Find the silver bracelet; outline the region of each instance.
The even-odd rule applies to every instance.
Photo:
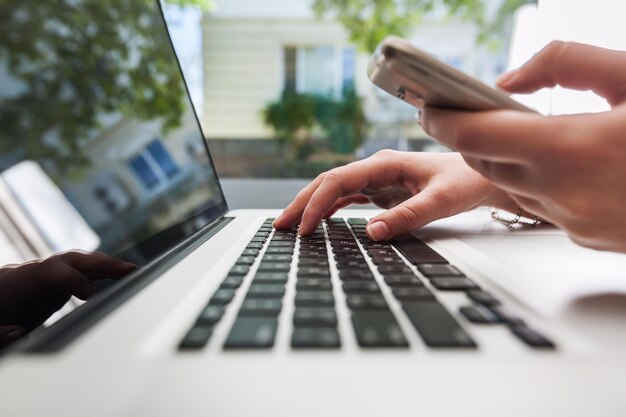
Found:
[[[526,212],[520,207],[519,207],[513,218],[505,218],[500,215],[500,209],[493,207],[489,207],[490,213],[492,219],[504,225],[511,230],[513,230],[515,225],[524,225],[534,227],[542,223],[538,216],[534,215],[531,217],[525,216]]]

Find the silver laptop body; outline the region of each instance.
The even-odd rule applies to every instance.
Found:
[[[121,279],[93,275],[99,290],[85,302],[74,297],[42,325],[29,328],[29,336],[7,347],[0,362],[0,415],[183,416],[462,416],[614,416],[626,414],[623,349],[626,343],[626,258],[622,255],[596,252],[573,245],[562,231],[546,226],[512,231],[491,221],[482,209],[440,221],[390,243],[370,242],[364,234],[364,223],[378,212],[369,210],[342,210],[309,238],[270,228],[276,210],[228,210],[157,3],[144,1],[120,2],[113,8],[83,0],[54,5],[13,2],[0,7],[8,22],[23,28],[1,42],[0,57],[1,225],[7,236],[18,236],[5,252],[7,259],[30,260],[74,249],[103,252],[139,266]]]

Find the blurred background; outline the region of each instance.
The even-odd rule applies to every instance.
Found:
[[[552,39],[577,40],[616,49],[626,49],[626,29],[621,19],[626,13],[626,3],[609,0],[542,0],[537,4],[528,0],[215,0],[160,0],[194,105],[190,105],[169,48],[163,47],[168,41],[155,0],[73,0],[39,3],[0,0],[0,213],[0,264],[40,258],[68,249],[118,251],[196,213],[205,205],[220,200],[220,192],[202,145],[202,135],[208,143],[230,208],[282,208],[318,173],[371,155],[381,149],[440,152],[449,151],[423,133],[415,121],[415,109],[379,90],[365,76],[368,58],[379,41],[389,34],[400,35],[452,65],[492,85],[499,73],[524,63]],[[608,103],[588,92],[572,92],[557,88],[518,98],[546,115],[607,110]],[[201,121],[203,132],[198,132],[195,115]]]
[[[423,132],[415,122],[415,109],[380,90],[367,80],[366,70],[369,57],[380,40],[390,34],[400,35],[451,65],[490,84],[507,68],[514,15],[522,6],[536,8],[535,2],[526,0],[275,0],[164,0],[164,10],[192,97],[221,178],[233,179],[270,178],[310,178],[325,170],[371,155],[383,148],[416,151],[447,151]]]

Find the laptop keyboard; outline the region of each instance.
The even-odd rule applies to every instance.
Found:
[[[555,344],[511,312],[494,296],[483,290],[460,270],[423,242],[412,235],[406,235],[389,242],[373,242],[366,236],[365,228],[368,220],[359,218],[330,218],[318,227],[311,236],[298,237],[297,230],[273,230],[271,218],[263,223],[179,344],[179,350],[198,350],[204,348],[237,291],[247,279],[251,281],[233,324],[223,345],[224,349],[259,349],[273,347],[278,326],[278,317],[285,302],[293,302],[295,307],[292,319],[291,345],[292,349],[331,349],[341,347],[341,336],[338,330],[337,303],[345,303],[350,311],[352,327],[359,346],[365,348],[408,348],[409,343],[379,286],[386,285],[401,306],[402,310],[425,345],[432,348],[477,349],[477,344],[454,316],[463,315],[471,324],[508,326],[513,336],[533,348],[554,349]],[[450,312],[436,297],[439,291],[464,292],[468,303],[457,312]],[[284,300],[291,268],[296,268],[294,300]],[[342,287],[342,300],[334,297],[331,271],[335,267]],[[375,278],[374,269],[383,277],[381,283]],[[412,266],[416,267],[420,274],[415,273]]]

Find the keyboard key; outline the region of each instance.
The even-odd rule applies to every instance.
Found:
[[[407,234],[393,240],[392,242],[397,249],[413,264],[432,263],[449,263],[444,258],[420,240],[411,234]]]
[[[401,301],[434,301],[435,297],[430,290],[424,287],[395,287],[391,289],[393,293],[396,298]]]
[[[450,277],[454,276],[461,277],[465,276],[462,272],[455,267],[449,264],[418,264],[418,269],[421,273],[427,277]]]
[[[332,292],[328,291],[297,291],[295,297],[295,304],[297,307],[304,306],[334,306],[334,298]]]
[[[497,316],[491,311],[485,307],[481,305],[475,306],[466,306],[460,308],[460,312],[470,321],[474,323],[481,324],[489,324],[502,323],[501,319]]]
[[[279,314],[281,310],[282,306],[282,301],[279,299],[268,299],[246,298],[242,304],[239,314],[240,316],[245,315],[271,315],[275,316]]]
[[[327,278],[299,278],[296,283],[296,290],[310,290],[314,291],[323,290],[332,290],[332,282]]]
[[[463,291],[468,290],[479,289],[478,285],[468,278],[462,277],[446,278],[448,277],[437,277],[430,280],[431,284],[440,290],[447,291]]]
[[[267,248],[266,253],[267,254],[292,254],[293,252],[293,248],[291,247],[273,247],[271,246]]]
[[[300,277],[330,277],[330,269],[323,267],[298,267],[297,275],[300,279]]]
[[[246,249],[259,249],[263,247],[264,243],[262,242],[251,242],[247,245]]]
[[[369,248],[368,247],[367,252],[371,257],[384,256],[397,256],[397,255],[393,249],[389,248],[388,249],[384,248]]]
[[[555,347],[554,343],[548,339],[538,332],[525,325],[517,325],[511,327],[511,331],[519,338],[523,341],[530,346],[535,348],[554,349]]]
[[[260,251],[259,249],[247,248],[243,250],[242,255],[243,256],[251,256],[256,257]]]
[[[290,263],[292,260],[292,255],[290,254],[275,254],[269,253],[271,254],[265,254],[262,259],[262,262],[285,262]]]
[[[221,288],[216,291],[210,300],[210,304],[217,305],[224,305],[229,303],[233,298],[235,294],[235,290],[230,288]]]
[[[303,250],[307,250],[318,251],[326,253],[327,252],[326,241],[324,238],[320,238],[322,239],[317,239],[314,241],[301,241],[300,244],[300,249]]]
[[[274,235],[271,240],[271,242],[294,242],[296,238],[295,235],[288,235],[274,234]],[[292,245],[288,245],[286,246],[290,246]]]
[[[236,320],[225,343],[224,348],[269,348],[273,346],[278,323],[276,317],[259,317],[239,316]]]
[[[335,254],[333,255],[336,260],[339,261],[356,260],[365,263],[365,259],[363,255],[359,252],[360,253],[351,253]]]
[[[347,229],[343,229],[341,230],[333,230],[329,233],[329,237],[331,240],[335,239],[339,239],[354,240],[354,238],[351,232]]]
[[[388,275],[384,277],[385,282],[391,287],[407,287],[412,286],[419,287],[423,287],[424,285],[421,280],[417,277],[413,275]]]
[[[258,270],[260,272],[288,272],[292,264],[284,262],[283,263],[277,262],[260,262]]]
[[[431,347],[455,347],[472,348],[476,347],[475,343],[449,312],[439,303],[435,301],[419,302],[403,303],[402,307],[423,340],[425,344]]]
[[[348,270],[340,269],[339,272],[340,279],[345,281],[362,280],[373,280],[374,276],[372,272],[368,270]]]
[[[493,306],[501,304],[492,294],[486,291],[482,290],[472,290],[467,292],[467,296],[472,300],[483,305],[488,306]]]
[[[327,259],[327,253],[325,249],[323,251],[321,250],[314,251],[312,250],[301,250],[299,254],[300,259],[305,258],[320,258]]]
[[[349,253],[361,254],[360,248],[356,247],[343,246],[339,246],[337,247],[333,246],[332,249],[333,253],[337,254],[338,257],[342,254],[351,254]]]
[[[385,241],[376,241],[370,240],[366,235],[364,231],[361,236],[357,231],[357,236],[362,245],[366,248],[367,251],[374,250],[383,250],[387,251],[391,255],[399,256],[393,249],[390,243]]]
[[[293,230],[276,230],[273,236],[297,236],[297,231]]]
[[[249,271],[250,267],[249,265],[234,265],[231,269],[229,273],[229,275],[238,275],[242,276],[246,275]]]
[[[350,240],[339,238],[331,238],[331,245],[334,247],[358,247],[358,245],[354,239]]]
[[[325,235],[321,234],[317,236],[313,235],[308,237],[300,237],[300,246],[304,248],[326,248],[326,240]]]
[[[284,272],[257,272],[253,280],[254,283],[259,283],[278,284],[280,283],[285,284],[288,280],[288,273]]]
[[[385,298],[380,294],[350,294],[346,296],[346,300],[348,307],[353,310],[374,310],[387,309],[387,304]]]
[[[311,327],[326,326],[337,326],[337,317],[334,308],[324,307],[298,307],[295,311],[293,319],[293,323],[297,326],[307,326]]]
[[[189,330],[179,345],[179,350],[188,350],[201,349],[206,345],[212,334],[212,326],[199,325],[195,325]]]
[[[295,327],[292,336],[291,346],[295,348],[335,348],[340,347],[340,339],[336,328],[332,327]]]
[[[358,225],[367,225],[368,221],[367,219],[363,218],[348,218],[348,223],[353,226]]]
[[[269,243],[270,248],[271,247],[290,247],[290,248],[294,247],[295,243],[295,241],[290,239],[286,240],[285,239],[284,237],[279,237],[275,239],[273,238],[272,238]]]
[[[411,274],[414,272],[407,266],[403,264],[401,265],[378,265],[377,270],[383,275],[390,275],[407,274]]]
[[[369,293],[373,293],[377,294],[380,293],[380,289],[378,285],[375,281],[347,281],[343,282],[342,286],[344,293],[349,294]]]
[[[246,297],[253,298],[282,298],[285,292],[285,288],[284,285],[276,284],[265,284],[253,283],[249,288]]]
[[[197,322],[198,324],[207,325],[212,325],[219,321],[222,317],[225,311],[225,307],[220,305],[209,305],[205,307],[198,317]]]
[[[300,267],[304,267],[308,266],[313,267],[323,267],[327,269],[328,269],[329,265],[328,259],[326,258],[300,258],[298,262],[298,266]]]
[[[243,276],[227,276],[222,282],[220,286],[220,288],[227,288],[236,289],[240,287],[243,281]]]
[[[403,260],[397,256],[387,255],[376,255],[378,256],[373,256],[372,259],[373,263],[377,265],[405,265]]]
[[[497,305],[489,307],[492,312],[503,322],[510,325],[516,326],[523,325],[524,321],[518,316],[513,313],[507,308],[501,305]]]
[[[350,270],[354,270],[356,269],[361,270],[365,270],[369,271],[369,266],[366,262],[364,258],[362,259],[341,259],[337,260],[337,265],[338,269],[343,270],[343,269]]]
[[[358,344],[363,347],[406,347],[408,344],[392,313],[388,310],[382,310],[378,311],[355,311],[352,315],[352,321]]]
[[[241,256],[236,260],[236,264],[248,265],[248,266],[253,264],[255,260],[255,257],[251,256]]]

